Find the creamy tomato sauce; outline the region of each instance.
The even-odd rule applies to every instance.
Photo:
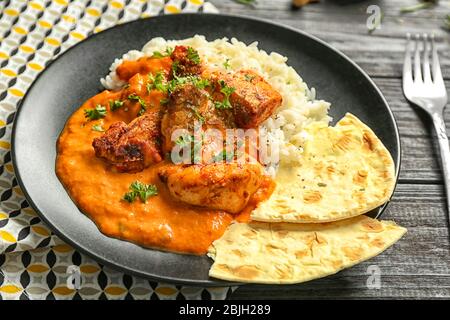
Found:
[[[211,243],[222,235],[227,227],[235,218],[240,221],[247,221],[251,210],[262,200],[268,198],[273,190],[273,182],[269,179],[255,195],[241,215],[237,217],[223,211],[198,208],[174,201],[165,185],[161,183],[157,175],[157,169],[169,163],[165,161],[137,173],[119,173],[112,169],[105,161],[96,157],[92,144],[93,139],[104,133],[93,130],[94,125],[106,129],[115,122],[122,121],[128,123],[136,117],[141,108],[138,102],[124,99],[130,94],[135,93],[144,99],[150,111],[161,108],[159,101],[165,97],[163,93],[156,91],[147,92],[145,85],[148,72],[154,73],[158,71],[169,72],[171,65],[170,58],[156,59],[141,58],[136,63],[125,62],[119,67],[121,79],[129,81],[129,86],[121,91],[114,92],[106,90],[86,101],[68,120],[59,138],[57,147],[56,172],[70,196],[80,209],[92,219],[104,234],[136,243],[144,246],[182,253],[204,255]],[[131,203],[122,200],[123,195],[129,191],[130,184],[136,180],[157,186],[159,195],[150,197],[145,204],[138,200]],[[106,107],[107,113],[105,117],[99,120],[87,121],[83,110],[95,108],[99,104]],[[110,110],[109,102],[117,99],[125,101],[122,107],[114,111]]]

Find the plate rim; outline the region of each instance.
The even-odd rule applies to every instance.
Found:
[[[173,15],[160,15],[156,16],[143,18],[116,25],[109,28],[98,33],[93,33],[81,41],[75,44],[48,62],[44,70],[35,78],[16,108],[11,133],[11,160],[17,182],[30,206],[49,227],[56,235],[73,247],[102,264],[123,272],[127,274],[133,275],[154,281],[193,286],[212,287],[227,287],[243,285],[246,283],[229,281],[212,278],[205,280],[195,280],[174,278],[170,278],[137,270],[131,266],[119,265],[105,258],[99,256],[62,233],[47,219],[45,214],[38,207],[30,196],[24,183],[17,165],[16,148],[17,121],[20,117],[23,103],[27,100],[28,94],[33,88],[42,75],[58,60],[73,49],[83,44],[97,35],[107,33],[114,33],[117,28],[135,23],[138,24],[143,21],[160,19],[163,20]],[[394,194],[398,184],[401,165],[402,149],[399,130],[396,118],[384,95],[376,84],[371,78],[359,65],[338,49],[335,48],[323,40],[303,30],[278,22],[268,20],[263,18],[237,14],[207,13],[180,13],[175,16],[216,16],[248,20],[281,28],[297,33],[314,41],[325,47],[345,60],[357,70],[371,85],[381,99],[394,126],[395,141],[398,148],[398,152],[395,163],[395,184],[391,198],[379,208],[375,218],[379,218],[387,208]],[[149,250],[156,250],[158,249],[145,248]],[[105,237],[109,237],[101,233]]]

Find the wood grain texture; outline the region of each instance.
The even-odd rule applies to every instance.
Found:
[[[211,0],[222,13],[249,15],[267,19],[304,30],[324,40],[343,52],[362,67],[375,81],[385,96],[395,115],[400,131],[402,147],[402,158],[400,179],[392,201],[382,218],[391,219],[408,228],[408,233],[396,244],[380,256],[330,277],[303,284],[284,286],[244,285],[233,294],[232,299],[312,299],[316,298],[335,299],[373,298],[384,299],[450,298],[450,239],[442,176],[438,160],[438,150],[433,138],[434,134],[431,121],[425,113],[407,102],[402,93],[401,76],[406,33],[434,33],[437,39],[441,65],[447,88],[450,89],[450,33],[441,27],[446,14],[450,14],[450,1],[440,1],[438,6],[410,14],[401,14],[399,8],[417,3],[413,0],[371,0],[367,1],[347,0],[323,0],[319,3],[306,6],[299,10],[292,10],[289,0],[259,0],[255,7],[241,5],[231,1]],[[372,4],[379,5],[384,16],[380,29],[369,34],[366,25],[367,7]],[[369,289],[366,284],[369,275],[366,268],[371,265],[379,266],[381,274],[381,289]],[[445,112],[446,123],[450,124],[450,109]]]
[[[370,0],[366,1],[324,0],[317,4],[308,5],[298,10],[291,10],[290,1],[282,0],[258,0],[258,4],[254,7],[244,6],[228,1],[216,1],[211,1],[218,7],[221,13],[249,15],[285,24],[308,32],[324,40],[346,54],[373,76],[392,77],[400,77],[404,52],[405,36],[408,32],[413,34],[426,32],[435,34],[442,58],[442,68],[446,78],[450,78],[450,50],[446,50],[450,43],[449,33],[442,29],[444,18],[450,11],[450,1],[441,1],[441,5],[433,9],[429,9],[410,14],[400,14],[400,8],[413,4],[415,0],[388,0],[384,1]],[[368,16],[366,12],[367,7],[372,4],[379,5],[383,13],[384,17],[381,25],[381,29],[369,34],[366,24]]]

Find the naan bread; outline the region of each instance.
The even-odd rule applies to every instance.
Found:
[[[273,284],[286,284],[303,282],[333,274],[379,254],[398,240],[405,234],[406,229],[390,221],[380,221],[364,216],[358,216],[353,218],[336,222],[320,224],[296,224],[253,222],[249,224],[243,223],[235,223],[229,226],[225,234],[211,245],[208,255],[215,260],[209,272],[211,277],[232,281]]]
[[[334,221],[344,219],[365,213],[383,204],[391,197],[395,184],[395,169],[393,160],[389,152],[371,129],[353,115],[348,113],[333,128],[318,122],[308,125],[305,129],[307,135],[300,166],[280,166],[275,180],[278,185],[271,197],[252,212],[251,216],[252,220],[271,222],[315,223]]]

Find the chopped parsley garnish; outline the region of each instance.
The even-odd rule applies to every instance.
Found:
[[[141,108],[138,114],[138,115],[142,115],[146,110],[147,109],[147,105],[145,101],[139,96],[134,93],[128,96],[128,99],[134,101],[138,101],[141,106]]]
[[[194,137],[191,135],[181,135],[183,136],[179,136],[175,142],[175,143],[180,146],[184,146],[188,144],[189,144],[194,141]]]
[[[251,82],[252,82],[252,80],[256,77],[253,75],[245,74],[245,77],[246,81]]]
[[[220,80],[219,83],[221,87],[220,92],[224,94],[224,98],[223,101],[214,101],[215,107],[218,109],[228,109],[232,108],[231,104],[229,100],[229,99],[231,95],[235,90],[235,88],[227,86],[225,82],[222,80]]]
[[[204,118],[195,107],[191,107],[190,109],[191,109],[196,117],[202,122],[204,122],[205,119]]]
[[[229,60],[231,60],[227,58],[225,62],[224,61],[223,66],[226,68],[224,69],[229,69],[231,67],[229,63]]]
[[[169,101],[169,99],[168,98],[164,98],[160,100],[160,105],[166,105]]]
[[[101,125],[97,124],[95,125],[93,125],[92,128],[93,131],[102,132],[104,132],[105,131]]]
[[[257,0],[234,0],[235,2],[246,5],[253,6],[257,3]]]
[[[122,107],[124,102],[120,100],[111,100],[110,99],[109,104],[111,111],[114,111]]]
[[[164,82],[165,78],[162,72],[160,71],[161,72],[157,72],[154,76],[151,74],[148,75],[149,81],[147,84],[147,91],[150,93],[151,90],[157,90],[162,92],[166,92],[167,91],[167,87]]]
[[[147,199],[152,196],[156,196],[158,193],[157,187],[155,185],[151,184],[145,184],[139,181],[135,181],[130,185],[129,189],[130,191],[126,193],[123,197],[123,201],[124,200],[128,202],[131,203],[137,198],[138,198],[142,201],[140,202],[146,203]]]
[[[217,154],[213,157],[213,162],[221,162],[223,161],[230,162],[232,161],[234,157],[234,153],[233,151],[227,152],[227,150],[223,149],[222,151]]]
[[[173,48],[169,47],[167,47],[163,54],[159,51],[154,51],[152,55],[152,58],[163,58],[169,56],[173,53]]]
[[[199,64],[200,62],[200,58],[198,52],[199,51],[197,51],[191,47],[188,47],[188,49],[187,56],[189,60],[195,64]]]
[[[194,85],[196,87],[200,89],[204,89],[204,88],[209,86],[211,85],[209,80],[200,78],[201,77],[194,76],[190,76],[192,77],[188,77],[188,81],[190,80]]]
[[[180,61],[175,61],[173,62],[171,67],[173,76],[176,77],[176,74],[178,70],[179,62]]]
[[[85,117],[89,119],[89,121],[96,120],[105,117],[107,112],[105,107],[99,104],[98,103],[94,109],[85,109],[84,112]]]
[[[197,76],[191,76],[181,77],[174,75],[174,79],[173,79],[166,84],[166,88],[165,92],[169,94],[173,93],[177,88],[178,86],[183,85],[189,83],[193,84],[196,88],[203,89],[204,89],[209,86],[211,86],[210,81],[206,79],[203,79]]]

